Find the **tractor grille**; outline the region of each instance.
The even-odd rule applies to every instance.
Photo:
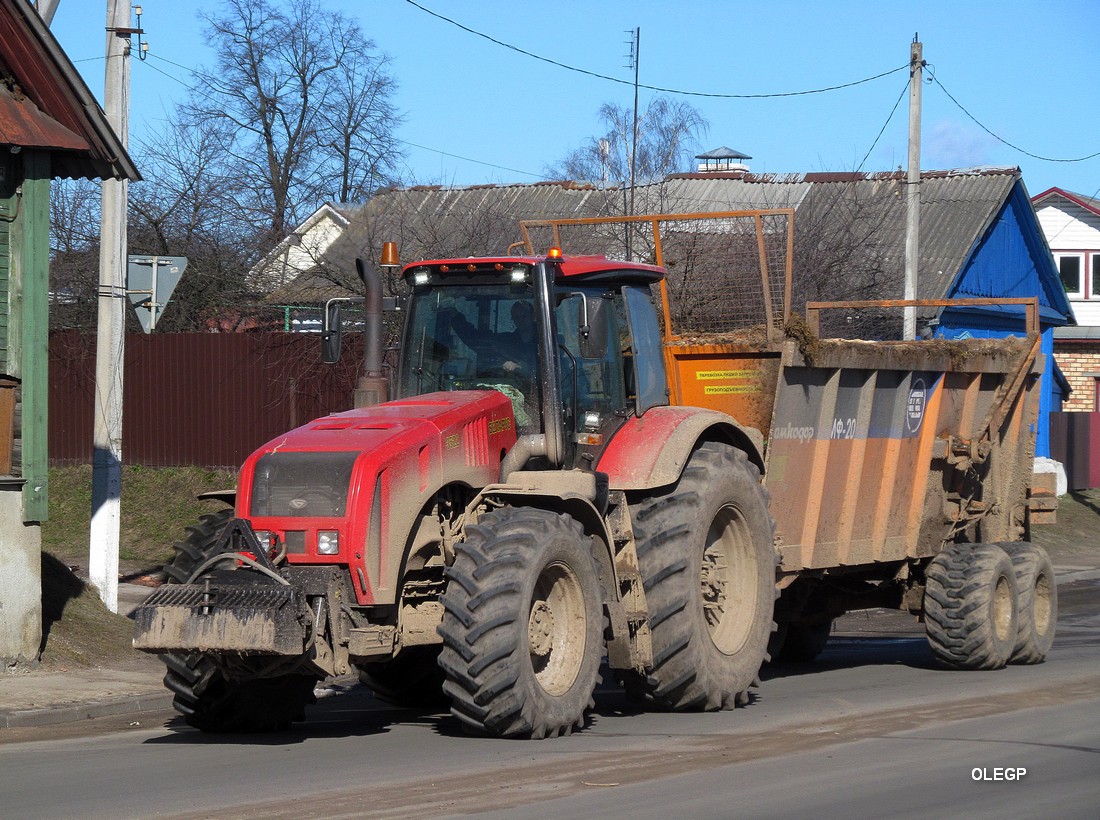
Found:
[[[351,474],[358,452],[281,452],[264,455],[256,465],[249,512],[251,516],[341,517],[345,515]]]

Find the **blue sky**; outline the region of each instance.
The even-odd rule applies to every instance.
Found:
[[[922,167],[928,169],[990,164],[1019,166],[1031,195],[1055,186],[1093,196],[1100,195],[1100,157],[1069,163],[1042,161],[997,141],[949,99],[944,88],[989,131],[1029,153],[1053,158],[1075,158],[1100,152],[1100,3],[1095,0],[904,2],[900,0],[742,3],[690,0],[674,3],[651,0],[526,0],[416,0],[420,5],[494,38],[567,65],[629,81],[627,31],[641,28],[640,79],[643,84],[713,94],[767,94],[808,90],[851,82],[906,65],[914,33],[919,33],[925,57],[940,82],[923,86]],[[631,105],[633,87],[580,74],[513,52],[430,15],[405,0],[330,1],[325,4],[357,17],[367,35],[391,58],[391,72],[399,84],[394,101],[406,118],[396,133],[407,149],[406,173],[410,180],[458,185],[533,181],[601,126],[596,113],[603,102]],[[907,163],[907,96],[875,142],[906,84],[905,71],[854,87],[822,94],[754,100],[686,97],[711,124],[700,150],[726,145],[750,155],[753,172],[792,173],[855,170],[874,144],[863,170],[890,170]],[[148,61],[132,65],[131,141],[147,140],[186,91],[187,67],[213,63],[196,10],[216,8],[216,3],[144,0],[142,22],[150,48]],[[105,0],[62,0],[51,28],[95,93],[102,95]],[[642,89],[642,106],[655,93]]]

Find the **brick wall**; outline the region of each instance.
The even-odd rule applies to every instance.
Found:
[[[1100,340],[1061,345],[1055,352],[1055,359],[1069,382],[1072,392],[1063,405],[1063,410],[1070,412],[1092,412],[1100,409],[1095,406],[1096,380],[1100,373]]]

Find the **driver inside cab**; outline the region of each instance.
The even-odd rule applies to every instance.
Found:
[[[533,420],[532,405],[535,399],[537,360],[536,328],[533,305],[528,300],[517,300],[511,303],[509,315],[513,326],[511,330],[496,332],[478,329],[459,311],[450,316],[450,329],[461,342],[477,355],[476,387],[498,389],[512,399],[518,426],[524,428]]]

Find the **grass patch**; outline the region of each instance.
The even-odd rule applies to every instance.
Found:
[[[172,556],[172,544],[186,536],[185,527],[195,522],[202,514],[221,508],[221,502],[196,499],[199,493],[236,487],[236,476],[233,472],[195,467],[153,468],[127,465],[123,469],[120,508],[120,561],[148,568],[158,568]],[[42,548],[65,564],[86,566],[88,558],[92,487],[92,468],[89,464],[49,469],[49,517],[42,527]]]

